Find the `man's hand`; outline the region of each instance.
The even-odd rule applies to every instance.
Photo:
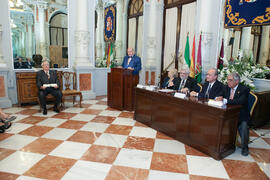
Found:
[[[40,88],[43,90],[47,89],[46,88],[46,86],[41,86]]]
[[[190,90],[187,88],[183,88],[182,90],[181,88],[181,93],[186,93]]]
[[[214,99],[217,101],[223,101],[223,97],[221,96],[217,97]]]
[[[55,89],[59,87],[58,86],[57,84],[53,86]]]
[[[128,69],[133,70],[135,69],[131,67],[127,67],[129,68]]]
[[[197,96],[199,94],[197,92],[193,91],[190,93],[190,96]]]

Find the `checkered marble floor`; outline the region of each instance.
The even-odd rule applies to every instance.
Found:
[[[270,179],[270,127],[251,131],[250,155],[246,157],[241,156],[241,150],[237,148],[234,153],[221,161],[217,161],[210,157],[190,147],[140,123],[133,120],[133,112],[120,111],[107,107],[107,98],[103,96],[92,100],[83,101],[83,108],[67,103],[66,109],[58,114],[49,109],[47,116],[41,114],[37,105],[8,108],[3,111],[18,117],[10,129],[5,133],[0,135],[0,180],[10,179],[31,180],[37,179],[104,180],[125,180],[129,179],[144,180],[182,180],[189,179],[193,180],[218,179],[238,179],[263,180]]]

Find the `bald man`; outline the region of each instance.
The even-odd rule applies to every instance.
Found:
[[[133,48],[128,48],[127,51],[128,56],[125,56],[123,61],[122,66],[123,68],[132,70],[133,75],[137,75],[141,69],[141,58],[135,55],[134,50]]]

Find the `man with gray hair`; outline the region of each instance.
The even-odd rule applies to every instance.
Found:
[[[212,68],[208,70],[206,77],[206,82],[203,84],[202,91],[198,93],[194,92],[191,92],[190,95],[193,96],[198,96],[200,98],[204,98],[215,99],[217,97],[222,95],[223,90],[223,86],[224,86],[221,82],[217,80],[218,76],[218,70],[216,68]]]
[[[180,84],[178,84],[178,87],[176,87],[180,92],[185,93],[193,91],[199,92],[199,88],[195,79],[191,78],[189,75],[190,72],[188,68],[182,67],[184,68],[181,68],[180,72],[180,76],[179,80]]]
[[[59,107],[58,107],[61,101],[62,97],[62,93],[59,88],[60,87],[60,83],[57,75],[57,71],[55,70],[50,70],[49,67],[49,62],[50,61],[46,60],[42,62],[42,67],[43,69],[37,72],[36,80],[38,89],[38,95],[40,102],[41,105],[43,109],[43,114],[45,115],[47,114],[46,101],[46,96],[49,94],[53,95],[56,99],[54,106],[54,111],[58,113],[59,111]]]
[[[217,97],[216,100],[220,100],[225,102],[223,103],[242,105],[242,107],[240,111],[240,118],[238,122],[238,129],[241,139],[241,146],[242,150],[241,154],[244,156],[247,156],[249,152],[248,150],[249,132],[249,127],[248,125],[250,120],[250,116],[248,108],[248,104],[249,88],[239,83],[241,82],[240,77],[238,73],[234,72],[228,75],[227,80],[228,86],[227,84],[224,88],[223,95],[222,97]]]

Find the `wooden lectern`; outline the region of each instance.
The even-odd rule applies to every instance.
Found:
[[[135,92],[134,87],[136,87],[139,81],[139,75],[134,75],[132,74],[132,70],[120,68],[111,68],[111,72],[109,73],[108,74],[108,82],[107,80],[108,94],[107,96],[108,100],[108,106],[109,106],[116,109],[123,110],[133,111],[134,109],[134,102]]]

